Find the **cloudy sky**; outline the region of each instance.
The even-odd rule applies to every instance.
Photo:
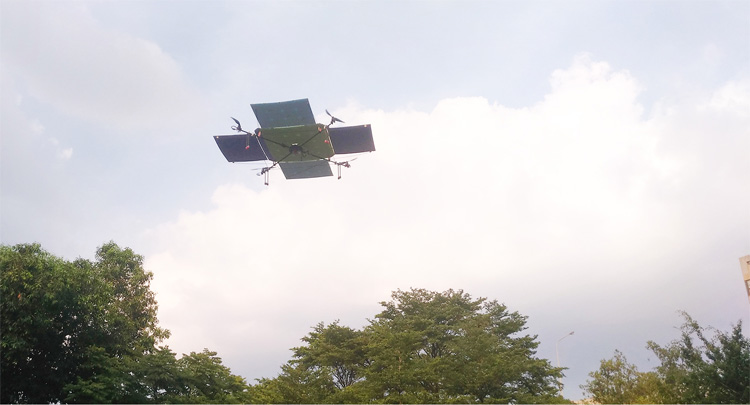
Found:
[[[664,344],[678,337],[679,310],[686,310],[702,324],[726,330],[739,320],[750,323],[738,257],[750,254],[750,5],[745,1],[484,1],[352,1],[29,2],[0,1],[1,172],[0,243],[37,243],[58,256],[92,258],[97,247],[110,239],[143,255],[160,305],[159,321],[174,334],[166,343],[178,353],[215,349],[233,371],[249,379],[275,376],[301,338],[319,321],[363,327],[396,288],[462,289],[473,296],[496,299],[527,316],[530,333],[539,335],[539,356],[567,365],[565,396],[581,398],[580,383],[617,349],[645,370],[657,362],[644,347],[648,339]],[[377,152],[360,156],[340,179],[286,180],[273,170],[269,187],[256,174],[260,164],[227,164],[211,135],[230,134],[231,115],[250,128],[257,126],[249,104],[308,98],[319,122],[326,122],[325,108],[351,124],[372,124]]]

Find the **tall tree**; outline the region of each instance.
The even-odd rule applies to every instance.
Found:
[[[43,250],[39,244],[0,246],[0,350],[2,357],[0,373],[0,403],[24,402],[43,403],[70,402],[88,403],[217,402],[248,402],[247,385],[242,378],[231,374],[214,352],[191,353],[178,360],[169,348],[157,346],[169,333],[158,326],[156,300],[149,286],[153,274],[143,269],[143,258],[129,249],[123,249],[111,241],[98,248],[95,262],[82,259],[69,262],[56,257]]]
[[[664,346],[649,340],[647,347],[655,353],[661,364],[652,372],[639,372],[635,366],[627,362],[623,354],[617,350],[614,359],[601,361],[600,370],[589,373],[591,379],[581,386],[585,394],[600,403],[750,403],[750,340],[742,334],[741,321],[728,332],[703,328],[687,314],[683,312],[684,322],[680,339],[675,340]],[[706,335],[713,330],[713,336]]]
[[[0,403],[31,402],[39,403],[64,401],[63,387],[84,371],[80,365],[94,358],[95,354],[89,347],[107,342],[104,305],[109,301],[105,291],[105,284],[88,261],[81,260],[71,263],[50,255],[37,244],[23,244],[12,247],[0,246],[0,292],[3,298],[0,302],[0,313],[2,360],[1,366]]]
[[[473,299],[462,291],[449,290],[441,293],[420,289],[397,291],[392,294],[392,301],[380,303],[385,307],[367,329],[370,336],[372,365],[367,369],[366,382],[374,390],[375,398],[385,401],[424,402],[451,402],[461,400],[481,402],[550,402],[559,400],[556,379],[561,376],[561,370],[551,366],[548,361],[535,357],[537,345],[536,336],[524,335],[526,317],[508,310],[506,306],[483,298]]]
[[[109,349],[116,355],[122,355],[130,353],[143,353],[150,352],[154,346],[168,336],[170,332],[158,327],[157,311],[158,305],[149,286],[154,274],[143,269],[143,256],[134,253],[130,248],[122,249],[112,241],[101,246],[97,251],[94,266],[97,275],[107,281],[106,285],[109,302],[105,308],[107,320],[107,331],[110,342]]]
[[[338,321],[326,326],[320,322],[309,335],[301,339],[307,345],[294,348],[294,363],[308,369],[322,368],[326,375],[330,375],[336,388],[342,390],[352,385],[362,378],[363,369],[368,363],[365,351],[365,340],[362,332],[345,326],[340,326]]]
[[[613,358],[601,361],[599,370],[589,373],[590,380],[580,386],[588,396],[596,402],[602,404],[651,403],[659,402],[661,399],[658,394],[658,384],[655,373],[641,373],[634,364],[629,363],[622,352],[616,350]]]
[[[310,368],[289,362],[282,366],[280,375],[272,379],[264,378],[258,380],[258,384],[250,388],[249,395],[253,403],[283,403],[291,404],[324,403],[334,402],[331,398],[337,393],[330,375],[322,368]]]
[[[728,332],[713,330],[713,336],[707,336],[708,330],[700,326],[692,317],[683,312],[684,321],[680,338],[664,346],[649,341],[648,346],[656,355],[662,363],[656,368],[661,380],[660,392],[665,402],[702,403],[750,403],[750,340],[742,334],[741,320]]]
[[[87,332],[95,337],[92,341],[84,342],[86,358],[82,359],[74,380],[67,383],[64,387],[65,392],[64,399],[73,402],[150,402],[150,398],[131,368],[139,366],[146,358],[157,350],[156,345],[169,335],[168,331],[158,327],[157,304],[149,285],[154,275],[143,268],[143,258],[128,248],[123,249],[113,242],[108,242],[97,249],[95,262],[91,263],[81,259],[76,260],[76,267],[87,270],[91,277],[101,281],[98,287],[98,299],[92,303],[92,311],[97,318],[87,326]],[[78,299],[86,302],[91,297],[79,294]]]
[[[172,398],[177,402],[200,403],[245,403],[249,401],[247,390],[247,384],[243,378],[232,374],[230,369],[223,365],[221,359],[216,352],[205,349],[199,353],[193,352],[180,358],[178,362],[185,384],[185,394],[183,398]]]
[[[535,357],[537,345],[536,337],[523,334],[526,318],[498,303],[481,298],[475,299],[461,291],[434,292],[421,289],[393,292],[391,302],[381,302],[384,308],[367,327],[359,331],[334,323],[327,326],[319,323],[309,335],[302,339],[307,345],[294,348],[295,358],[282,368],[282,374],[274,379],[261,381],[252,391],[261,394],[254,398],[270,402],[289,402],[308,401],[341,403],[348,402],[412,403],[470,402],[559,402],[557,379],[562,372],[547,361]]]

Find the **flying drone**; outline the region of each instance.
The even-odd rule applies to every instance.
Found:
[[[341,167],[349,168],[351,160],[333,160],[334,156],[375,151],[371,128],[370,124],[344,127],[330,127],[335,124],[345,122],[326,111],[331,119],[328,125],[316,124],[308,99],[302,99],[282,102],[250,104],[260,126],[252,132],[244,130],[237,119],[230,117],[236,124],[232,129],[242,134],[236,135],[219,135],[214,138],[220,150],[229,162],[265,161],[269,163],[258,173],[265,176],[265,184],[268,185],[269,171],[279,166],[286,179],[296,179],[332,176],[331,164],[338,168],[338,178],[341,179]]]

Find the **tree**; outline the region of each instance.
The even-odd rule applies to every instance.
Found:
[[[107,319],[106,331],[110,340],[109,349],[116,355],[151,352],[152,348],[169,335],[168,331],[158,327],[157,311],[158,307],[154,294],[150,289],[150,283],[154,274],[143,269],[143,257],[136,254],[129,248],[122,249],[113,242],[109,242],[100,247],[97,251],[94,266],[97,275],[107,281],[106,285],[109,301],[104,309]]]
[[[326,326],[320,322],[309,335],[301,339],[308,345],[294,348],[294,363],[308,369],[321,368],[330,376],[335,387],[342,390],[360,380],[362,376],[362,370],[368,363],[365,352],[363,333],[345,326],[340,326],[338,321]]]
[[[68,402],[90,403],[215,402],[247,402],[247,385],[242,378],[231,374],[214,352],[191,353],[178,360],[168,347],[159,347],[158,343],[168,336],[168,331],[158,327],[156,299],[149,286],[153,274],[143,269],[143,258],[129,249],[122,249],[112,241],[98,248],[94,262],[82,259],[69,262],[53,256],[36,244],[0,246],[0,345],[2,358],[0,373],[0,403],[24,402],[43,403]]]
[[[729,332],[715,331],[712,337],[706,335],[708,329],[702,327],[686,313],[683,312],[684,322],[680,339],[674,341],[663,347],[649,340],[647,347],[655,353],[661,364],[652,372],[639,372],[635,366],[629,363],[619,351],[615,351],[615,357],[610,360],[603,360],[599,370],[588,374],[592,379],[582,386],[585,395],[589,395],[596,401],[602,403],[750,403],[750,340],[741,333],[741,321]]]
[[[158,327],[157,304],[149,285],[154,274],[143,269],[143,257],[136,254],[129,248],[122,249],[113,242],[108,242],[97,249],[95,263],[79,259],[75,262],[78,268],[87,269],[91,276],[101,282],[98,286],[98,299],[92,303],[91,310],[97,317],[85,327],[90,334],[95,334],[95,339],[84,344],[88,356],[80,361],[81,366],[76,374],[75,379],[64,386],[66,400],[72,402],[148,402],[153,400],[138,379],[135,370],[141,370],[143,362],[157,352],[156,345],[168,336],[169,332]],[[86,301],[91,297],[79,294],[78,299]]]
[[[177,399],[186,394],[185,383],[186,378],[185,373],[176,357],[175,353],[165,346],[157,348],[146,355],[133,358],[130,369],[135,371],[137,374],[138,391],[142,393],[140,396],[149,400],[143,400],[140,402],[151,402],[155,403],[172,402],[179,402]]]
[[[702,403],[750,403],[750,340],[742,334],[741,320],[728,332],[714,330],[714,336],[706,336],[707,329],[702,327],[686,313],[683,312],[684,321],[680,338],[663,347],[651,341],[647,345],[656,355],[662,363],[656,368],[661,381],[660,392],[665,402]]]
[[[171,397],[175,402],[198,403],[243,403],[248,402],[247,390],[248,386],[243,378],[232,374],[230,369],[223,365],[221,359],[216,352],[205,349],[200,353],[193,352],[180,358],[177,362],[183,377],[185,390],[183,398]]]
[[[333,381],[323,368],[308,368],[290,362],[282,366],[280,375],[272,379],[265,378],[258,380],[258,384],[250,388],[249,395],[253,403],[282,403],[297,404],[334,402],[329,399],[336,393]]]
[[[602,360],[599,370],[589,373],[590,380],[581,386],[585,394],[598,403],[605,404],[650,403],[658,402],[659,398],[656,392],[655,373],[645,373],[639,372],[636,366],[628,362],[622,352],[616,350],[613,358],[608,360]]]
[[[282,368],[282,373],[274,379],[263,379],[252,389],[255,400],[266,402],[321,402],[342,403],[346,402],[417,403],[474,402],[559,402],[557,379],[562,371],[551,366],[548,361],[536,358],[536,336],[523,335],[526,318],[498,303],[481,298],[475,300],[461,291],[448,290],[442,293],[419,289],[393,292],[391,302],[382,302],[384,309],[360,331],[339,325],[338,321],[326,326],[320,322],[302,341],[307,344],[293,349],[295,358]]]
[[[366,382],[372,389],[376,399],[388,402],[450,402],[470,400],[474,402],[551,402],[559,400],[556,379],[561,376],[561,370],[551,366],[548,361],[534,357],[538,343],[535,336],[521,335],[525,327],[526,317],[508,310],[504,305],[481,298],[475,300],[461,291],[449,290],[441,293],[418,289],[392,293],[392,301],[381,303],[385,308],[367,328],[370,338],[371,365],[367,369]]]
[[[95,344],[102,344],[107,341],[105,322],[106,316],[104,307],[108,301],[103,280],[98,277],[93,266],[88,261],[78,260],[73,263],[66,262],[47,253],[37,244],[25,244],[12,247],[0,246],[0,292],[3,298],[0,304],[2,362],[0,374],[3,380],[0,386],[0,403],[31,402],[40,403],[61,401],[66,399],[62,389],[84,370],[82,364],[96,359],[98,352],[90,348]]]

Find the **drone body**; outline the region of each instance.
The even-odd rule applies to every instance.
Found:
[[[218,147],[229,162],[267,161],[273,163],[263,169],[261,173],[268,175],[268,171],[278,165],[287,179],[323,177],[333,175],[330,164],[336,165],[340,171],[341,166],[349,167],[348,161],[336,161],[331,159],[336,155],[371,152],[375,149],[370,125],[330,128],[335,122],[344,122],[325,111],[331,118],[330,124],[326,125],[316,123],[307,98],[283,102],[256,104],[251,105],[261,127],[252,132],[244,130],[237,119],[232,118],[237,125],[231,128],[244,134],[238,135],[219,135],[214,137]]]

